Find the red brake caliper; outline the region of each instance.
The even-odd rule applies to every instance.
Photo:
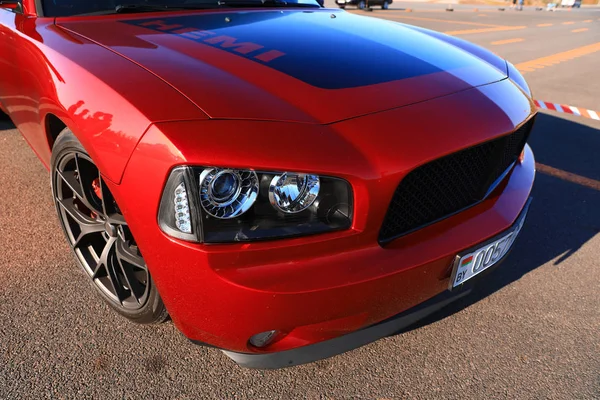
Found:
[[[92,188],[97,197],[101,200],[102,200],[102,193],[100,185],[99,178],[97,178],[92,181]],[[97,216],[97,214],[92,211],[91,213],[91,217],[94,218],[98,217]]]

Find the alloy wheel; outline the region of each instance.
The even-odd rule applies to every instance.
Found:
[[[142,308],[148,299],[150,280],[148,269],[130,230],[116,202],[95,165],[87,155],[76,151],[63,154],[54,171],[53,182],[53,193],[61,221],[77,258],[93,282],[114,305],[132,311]]]

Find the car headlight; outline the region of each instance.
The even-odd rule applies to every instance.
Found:
[[[270,184],[269,193],[270,203],[283,212],[292,214],[302,212],[313,204],[318,196],[320,189],[320,181],[319,176],[314,175],[290,173],[287,172],[283,174],[275,176]]]
[[[343,179],[304,173],[286,172],[264,172],[226,168],[178,167],[171,172],[163,191],[158,219],[161,230],[171,236],[190,241],[209,243],[221,243],[281,238],[321,233],[351,228],[353,204],[351,186]]]
[[[200,200],[202,207],[206,213],[216,218],[223,219],[229,219],[237,217],[243,214],[250,209],[256,200],[259,187],[257,174],[253,171],[246,171],[227,169],[210,168],[203,171],[200,175],[199,181],[200,187]]]

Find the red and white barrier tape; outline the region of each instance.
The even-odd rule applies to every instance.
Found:
[[[534,100],[534,102],[539,109],[545,109],[572,114],[589,118],[596,120],[600,120],[599,114],[600,113],[592,110],[580,108],[575,107],[556,103],[544,102],[545,101]]]

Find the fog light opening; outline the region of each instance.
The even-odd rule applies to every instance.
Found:
[[[278,330],[272,330],[259,333],[253,336],[249,340],[249,344],[257,348],[263,348],[273,343],[277,340],[283,337],[282,332]]]

